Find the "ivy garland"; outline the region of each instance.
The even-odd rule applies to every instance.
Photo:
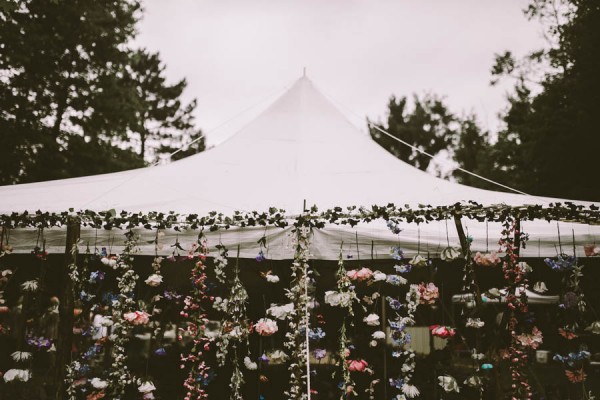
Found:
[[[402,221],[409,223],[423,223],[446,220],[459,216],[479,221],[502,222],[509,218],[523,220],[532,220],[563,221],[593,224],[600,224],[600,208],[594,205],[588,207],[570,202],[551,203],[546,207],[539,205],[509,206],[504,204],[485,206],[473,201],[445,206],[420,205],[416,208],[412,208],[407,205],[399,207],[391,203],[384,206],[374,205],[369,208],[352,206],[344,208],[335,207],[320,213],[315,205],[308,212],[298,216],[286,216],[284,210],[272,207],[266,212],[235,212],[230,216],[212,211],[206,217],[195,214],[182,215],[174,212],[164,213],[155,212],[143,213],[122,212],[117,213],[113,210],[98,212],[88,210],[76,212],[72,209],[61,213],[53,213],[40,211],[5,214],[0,215],[0,225],[7,228],[23,228],[30,227],[45,228],[66,226],[69,218],[78,217],[84,227],[111,229],[115,228],[126,229],[141,227],[148,229],[165,229],[169,228],[179,231],[187,229],[195,229],[207,228],[212,231],[234,227],[273,226],[284,228],[290,225],[323,228],[327,223],[354,226],[361,222],[366,223],[379,219],[397,224]]]

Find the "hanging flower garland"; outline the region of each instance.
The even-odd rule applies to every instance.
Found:
[[[248,338],[250,333],[250,324],[247,317],[246,310],[246,306],[248,302],[248,296],[247,292],[239,278],[239,246],[238,249],[238,261],[235,266],[233,278],[228,297],[220,309],[224,312],[224,317],[221,322],[220,330],[215,342],[217,363],[221,366],[225,365],[230,346],[233,348],[232,365],[233,363],[233,371],[230,383],[231,392],[230,397],[231,400],[242,400],[241,390],[244,383],[243,374],[240,367],[240,361],[238,355],[238,349],[242,343],[246,342],[246,348],[249,348]],[[227,250],[223,245],[220,249],[221,260],[221,264],[227,265]]]
[[[295,253],[291,271],[290,289],[286,289],[286,296],[294,305],[294,310],[288,314],[288,331],[286,335],[285,347],[290,350],[291,363],[288,369],[290,373],[289,388],[285,393],[288,399],[301,400],[308,398],[307,389],[305,379],[310,379],[306,371],[309,360],[307,355],[308,347],[306,338],[309,334],[309,320],[308,307],[310,299],[307,292],[312,274],[308,264],[309,250],[309,238],[310,228],[300,225],[295,228]]]
[[[338,269],[336,273],[337,285],[337,291],[329,291],[325,292],[325,302],[333,307],[339,307],[345,310],[345,314],[340,331],[338,355],[339,359],[337,365],[341,370],[341,382],[339,386],[342,392],[340,398],[344,398],[351,394],[357,395],[354,389],[355,384],[351,377],[348,358],[350,354],[347,335],[347,323],[353,324],[354,311],[353,310],[353,303],[358,301],[351,279],[359,279],[359,276],[373,275],[365,272],[359,274],[358,271],[346,271],[343,258],[342,249],[340,249],[338,260]],[[332,374],[332,378],[335,378],[335,370]]]
[[[226,272],[225,270],[228,264],[228,248],[221,243],[215,246],[218,252],[213,261],[214,265],[214,270],[216,279],[221,283],[224,284],[226,283]]]
[[[137,244],[137,238],[131,229],[125,234],[126,238],[124,251],[119,255],[115,269],[123,271],[121,276],[117,278],[119,293],[118,299],[113,304],[113,329],[111,337],[113,341],[112,355],[113,361],[108,374],[109,380],[109,385],[106,391],[115,399],[120,399],[124,395],[126,386],[133,383],[135,378],[126,366],[127,356],[126,346],[130,339],[131,332],[134,325],[146,325],[149,321],[149,315],[144,311],[136,310],[136,303],[133,296],[138,278],[133,268],[133,257]]]
[[[405,297],[406,303],[403,304],[395,298],[387,297],[388,304],[395,314],[395,318],[389,321],[391,330],[391,336],[394,344],[397,349],[393,350],[392,356],[402,361],[401,376],[395,379],[390,379],[390,385],[395,388],[401,391],[402,395],[408,398],[414,398],[420,395],[418,388],[411,383],[416,365],[416,356],[413,350],[407,347],[411,340],[410,334],[406,331],[406,327],[415,324],[414,316],[420,301],[420,291],[418,285],[410,285],[409,289]]]
[[[585,371],[589,363],[591,354],[587,351],[587,346],[581,342],[583,332],[588,331],[594,333],[594,324],[600,325],[597,321],[588,326],[586,315],[588,311],[588,305],[580,285],[583,274],[583,265],[578,265],[578,258],[560,253],[555,260],[546,258],[545,263],[562,276],[562,285],[561,302],[559,306],[559,316],[563,326],[559,328],[559,333],[566,342],[564,347],[570,352],[564,355],[558,353],[554,356],[554,360],[562,363],[565,370],[565,376],[571,384],[581,384],[584,399],[592,398],[591,394],[587,393],[585,386],[587,375]]]
[[[508,328],[511,339],[505,358],[508,360],[512,383],[511,387],[512,397],[520,399],[530,399],[532,395],[532,389],[527,376],[527,370],[530,350],[535,349],[542,339],[542,334],[536,327],[527,322],[528,306],[526,291],[528,284],[526,277],[527,269],[519,265],[519,249],[527,238],[520,230],[515,219],[508,217],[503,223],[502,237],[499,242],[501,252],[505,253],[502,269],[507,286],[507,294],[506,299],[508,310]]]
[[[206,363],[203,356],[205,352],[210,350],[210,345],[213,340],[205,335],[205,324],[207,320],[202,303],[208,299],[206,282],[207,276],[205,271],[206,267],[204,263],[206,256],[207,249],[205,244],[201,244],[197,250],[197,259],[191,272],[192,293],[185,298],[184,303],[184,307],[180,314],[183,318],[187,319],[185,328],[180,328],[181,332],[178,336],[178,340],[183,340],[183,335],[190,337],[192,341],[192,347],[187,355],[181,354],[181,369],[186,368],[187,363],[189,370],[188,375],[184,382],[183,386],[187,390],[184,400],[193,400],[208,399],[208,394],[205,389],[211,379],[209,373],[211,369]]]

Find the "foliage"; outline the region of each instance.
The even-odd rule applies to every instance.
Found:
[[[143,166],[145,160],[135,156],[133,134],[142,126],[155,136],[176,138],[172,146],[184,143],[189,135],[194,135],[190,114],[195,106],[195,102],[182,106],[179,97],[185,86],[184,80],[172,85],[166,84],[162,76],[163,68],[157,55],[131,48],[131,43],[136,33],[136,25],[141,15],[141,3],[137,0],[120,0],[111,2],[51,0],[31,1],[17,0],[0,8],[0,129],[3,145],[0,149],[0,184],[21,183],[116,171]],[[202,150],[204,145],[200,143],[195,150]],[[152,145],[162,146],[167,142]]]
[[[600,189],[588,183],[595,177],[594,153],[600,142],[600,137],[597,132],[596,116],[600,108],[600,56],[596,50],[600,44],[600,5],[595,0],[532,0],[525,12],[530,19],[537,19],[543,24],[548,45],[546,49],[535,51],[518,61],[509,51],[497,56],[492,72],[495,78],[510,76],[517,79],[514,94],[509,97],[509,108],[503,116],[505,128],[500,132],[493,156],[493,167],[490,171],[501,171],[499,179],[511,183],[514,187],[536,194],[590,200],[600,200]],[[577,161],[566,159],[576,154]]]
[[[387,126],[380,124],[375,124],[380,128],[418,148],[433,155],[448,149],[456,128],[455,117],[448,109],[442,99],[434,95],[427,94],[421,97],[413,95],[413,109],[409,110],[407,97],[397,98],[393,96],[389,99],[388,108]],[[388,151],[400,159],[422,170],[427,170],[431,162],[431,158],[415,150],[388,137],[370,125],[370,131],[372,138]]]

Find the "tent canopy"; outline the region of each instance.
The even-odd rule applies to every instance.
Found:
[[[10,186],[0,187],[0,213],[44,211],[61,212],[70,209],[103,211],[113,209],[133,212],[168,211],[205,215],[214,210],[229,215],[234,211],[265,211],[270,207],[283,208],[288,216],[302,213],[305,199],[308,206],[316,204],[321,210],[337,206],[385,204],[411,205],[428,204],[439,206],[472,200],[485,205],[504,203],[508,205],[543,204],[565,200],[535,197],[478,189],[437,178],[397,159],[352,125],[325,96],[320,93],[308,78],[302,77],[264,112],[235,135],[215,148],[170,164],[102,175]],[[405,227],[403,246],[416,251],[426,249],[435,255],[449,239],[457,245],[453,228],[448,238],[444,224],[436,223],[420,227]],[[355,229],[332,226],[315,235],[315,257],[336,259],[341,241],[351,243],[355,235]],[[544,221],[526,223],[536,242],[529,248],[533,255],[554,255],[557,230]],[[390,233],[383,223],[357,227],[364,241],[358,247],[363,254],[368,254],[373,240],[385,247],[398,243],[398,237]],[[472,247],[476,250],[494,249],[501,229],[471,222],[467,226],[475,240]],[[241,254],[252,255],[258,238],[263,234],[263,229],[249,229],[243,235],[236,229],[219,236],[217,240],[244,243]],[[593,242],[600,231],[587,225],[572,224],[577,243]],[[30,251],[31,236],[36,232],[24,230],[12,236],[13,244],[22,251]],[[289,258],[293,253],[288,237],[279,231],[272,239],[281,241],[280,253],[271,255],[277,258]],[[64,249],[64,233],[59,229],[47,233],[48,244],[57,250]],[[82,232],[82,236],[97,237],[97,232]],[[103,232],[99,239],[109,241],[110,233]],[[143,252],[153,253],[154,249],[147,246]],[[189,241],[195,239],[196,233],[189,233]],[[565,227],[562,232],[571,233],[571,228]],[[383,246],[377,253],[387,253]]]
[[[72,208],[79,210],[154,211],[205,214],[213,210],[229,214],[234,211],[263,211],[272,206],[285,209],[291,216],[302,212],[305,199],[308,206],[315,204],[321,209],[337,206],[384,204],[391,203],[416,205],[420,204],[447,205],[462,201],[474,200],[485,205],[504,203],[511,205],[538,204],[553,200],[478,189],[440,179],[398,160],[351,124],[315,87],[308,78],[302,77],[263,113],[232,137],[213,149],[170,164],[108,174],[4,187],[0,187],[0,213],[42,210],[59,212]]]

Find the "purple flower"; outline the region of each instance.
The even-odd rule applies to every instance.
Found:
[[[52,340],[42,337],[30,337],[26,340],[28,344],[33,347],[37,350],[45,350],[49,349],[52,345]]]
[[[154,352],[155,355],[160,356],[165,356],[167,352],[166,351],[163,347],[156,349]]]
[[[255,259],[257,262],[261,262],[265,260],[266,260],[266,258],[262,249],[261,249],[258,254],[255,258]]]
[[[263,353],[258,359],[258,361],[262,362],[267,363],[270,361],[268,355],[267,357],[265,353]]]
[[[324,358],[326,356],[327,352],[325,349],[315,349],[313,352],[315,359],[320,360]]]

